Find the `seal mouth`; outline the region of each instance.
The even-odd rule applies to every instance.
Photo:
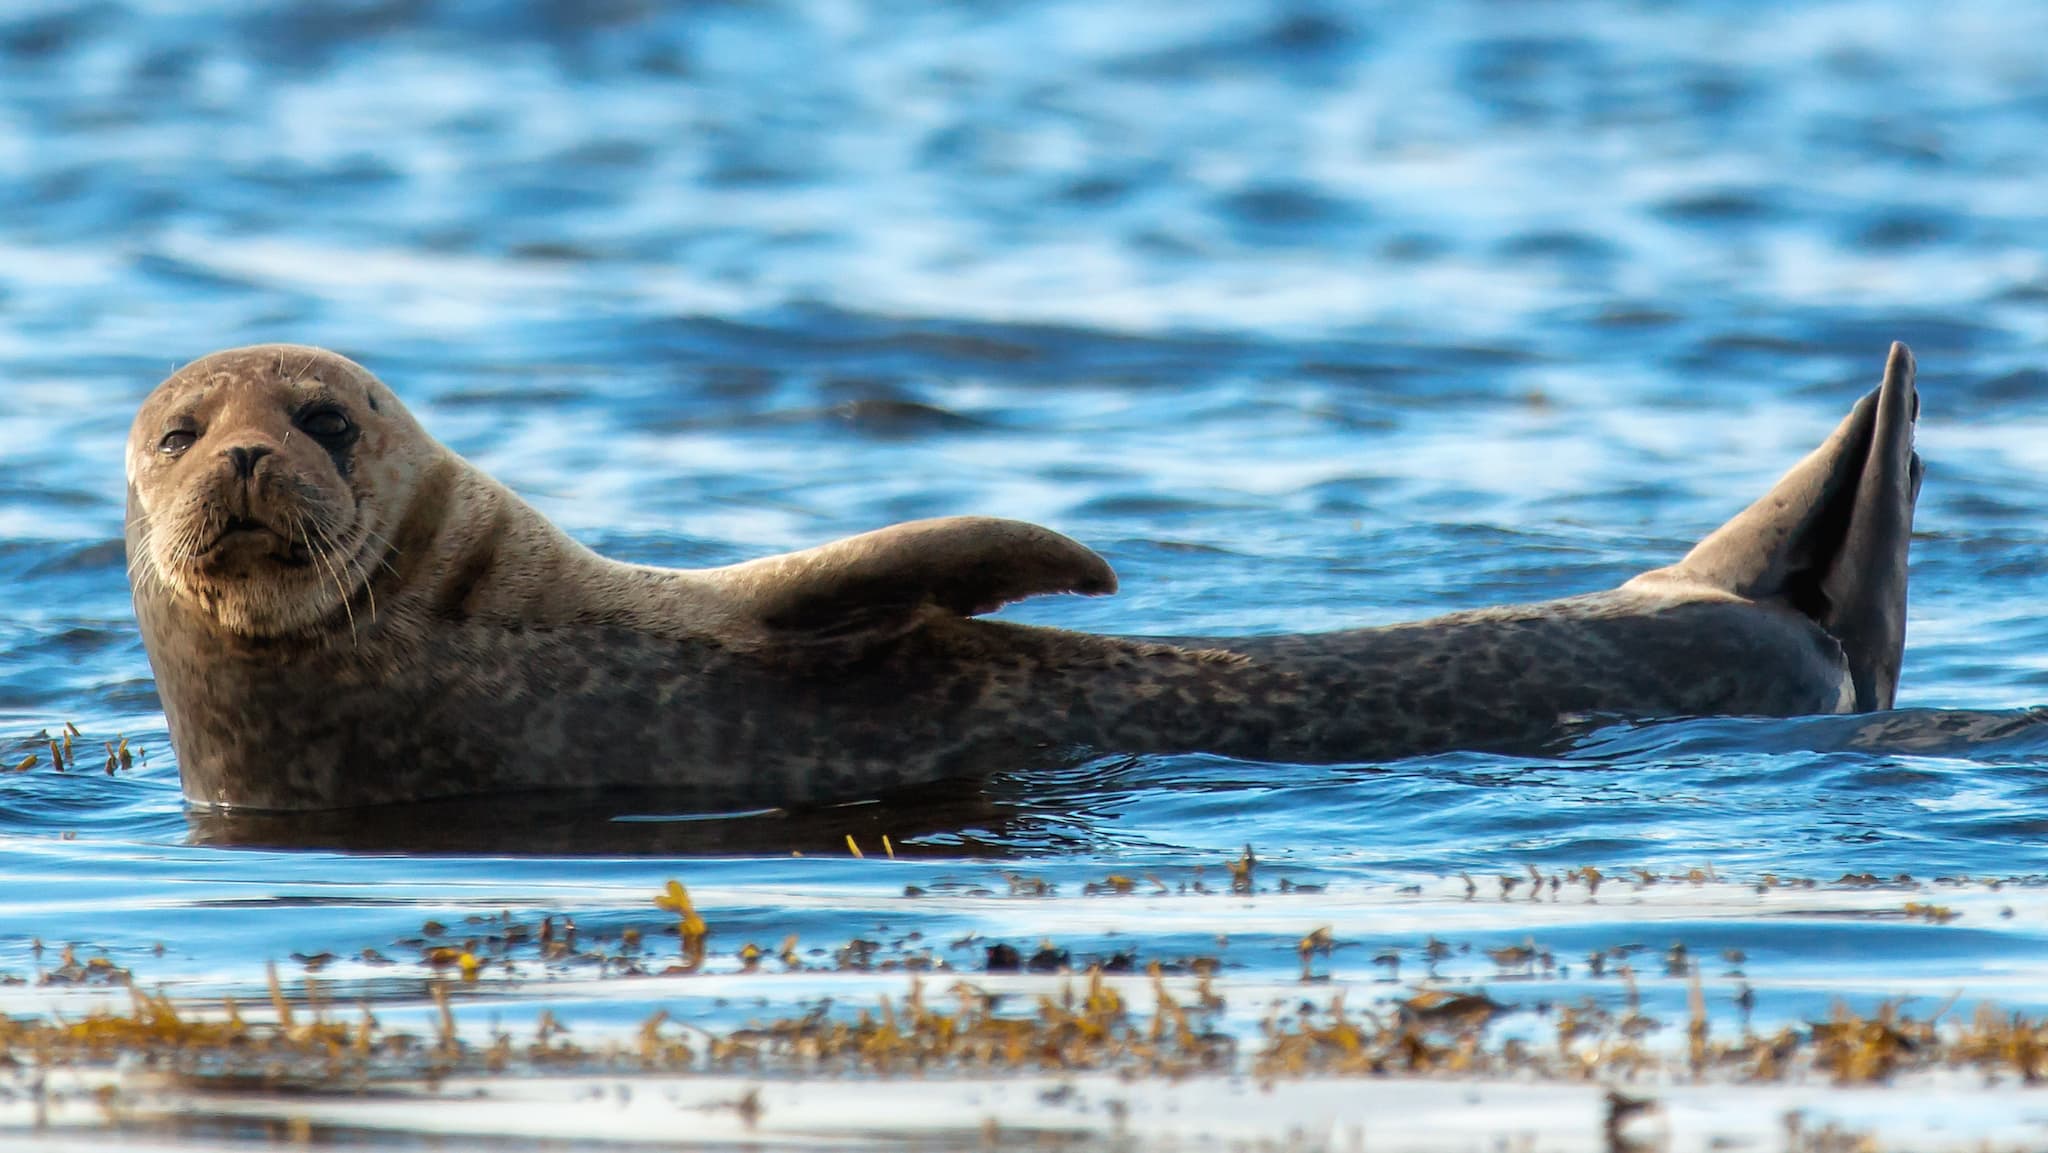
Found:
[[[303,543],[285,535],[266,523],[249,517],[237,516],[230,518],[217,534],[195,554],[210,560],[228,552],[239,552],[253,549],[267,551],[279,561],[296,566],[310,563],[310,554]]]

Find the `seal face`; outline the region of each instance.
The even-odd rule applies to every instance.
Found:
[[[508,490],[430,438],[384,385],[348,359],[314,348],[274,345],[217,352],[178,371],[145,401],[128,441],[130,585],[189,801],[244,809],[306,810],[557,789],[628,788],[686,792],[706,806],[787,806],[853,799],[935,781],[1072,761],[1087,753],[1204,751],[1267,761],[1379,760],[1458,748],[1529,748],[1581,717],[1826,713],[1890,708],[1903,644],[1907,544],[1922,471],[1911,442],[1917,407],[1911,355],[1895,345],[1883,383],[1773,489],[1675,563],[1604,592],[1374,629],[1262,638],[1128,638],[973,619],[1008,602],[1043,593],[1110,594],[1112,569],[1086,547],[1038,525],[969,516],[915,522],[715,570],[669,570],[611,562],[573,541]]]
[[[348,604],[365,582],[390,529],[377,513],[402,502],[420,463],[408,449],[415,439],[409,418],[381,382],[347,359],[306,347],[272,346],[211,356],[172,376],[147,399],[130,432],[127,469],[142,558],[131,567],[134,578],[199,607],[228,633],[252,637],[310,630]]]

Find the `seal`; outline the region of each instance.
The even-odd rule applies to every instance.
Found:
[[[709,805],[797,806],[871,797],[912,786],[1111,753],[1205,752],[1280,762],[1374,761],[1460,748],[1538,747],[1576,720],[1717,714],[1788,715],[1889,709],[1903,646],[1907,546],[1922,470],[1912,442],[1918,407],[1911,353],[1894,344],[1881,384],[1764,496],[1674,563],[1603,592],[1378,628],[1252,639],[1115,637],[976,618],[1006,603],[1045,593],[1111,594],[1117,577],[1096,553],[1044,527],[965,516],[901,524],[797,552],[710,570],[666,570],[600,558],[425,432],[386,385],[351,360],[320,349],[275,344],[214,353],[175,372],[141,406],[128,445],[130,584],[188,800],[202,805],[305,811],[559,789],[679,790]]]

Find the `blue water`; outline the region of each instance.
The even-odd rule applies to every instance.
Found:
[[[12,765],[71,720],[93,748],[120,733],[148,755],[132,771],[0,774],[0,973],[31,977],[56,963],[30,944],[74,942],[178,993],[260,992],[266,960],[380,948],[402,964],[332,973],[364,997],[419,1008],[424,969],[396,942],[480,910],[640,925],[670,875],[700,894],[719,952],[792,933],[829,950],[884,923],[943,944],[970,933],[1087,956],[1222,954],[1233,975],[1288,991],[1301,933],[1334,924],[1337,979],[1384,976],[1363,959],[1439,937],[1582,952],[1629,942],[1746,949],[1760,1017],[1795,1020],[1828,1000],[1951,991],[2048,1008],[2048,901],[1983,879],[2048,877],[2048,717],[2019,711],[2048,701],[2048,208],[2048,7],[1898,3],[968,4],[307,3],[59,2],[9,5],[0,21],[0,751]],[[1600,732],[1548,759],[1459,754],[1389,765],[1302,767],[1159,757],[993,781],[946,808],[675,826],[653,839],[604,827],[428,855],[389,846],[243,848],[187,815],[126,594],[121,445],[138,400],[177,364],[218,347],[276,339],[335,346],[379,372],[434,432],[602,552],[657,564],[719,564],[921,516],[977,512],[1043,521],[1098,548],[1122,575],[1116,598],[1031,602],[1009,616],[1084,629],[1203,634],[1328,629],[1597,589],[1668,561],[1759,493],[1875,382],[1893,338],[1919,354],[1927,479],[1916,524],[1902,707],[1979,712],[1907,716],[1882,733],[1845,721],[1708,720]],[[1716,876],[1545,913],[1493,879],[1588,866]],[[1327,886],[1318,896],[1087,898],[1082,886],[1113,871],[1228,887],[1222,863],[1251,843],[1263,878]],[[592,994],[564,1018],[724,1013],[685,983]],[[899,989],[902,980],[773,973],[744,987],[769,1008]],[[1904,874],[1912,886],[1754,894],[1759,878]],[[1960,919],[1933,926],[1892,915],[1940,876]],[[1053,882],[1052,897],[1011,896],[1017,875]],[[916,863],[873,859],[883,833]]]

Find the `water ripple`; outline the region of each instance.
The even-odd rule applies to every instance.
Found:
[[[428,919],[504,907],[625,926],[669,875],[686,874],[726,934],[830,944],[900,922],[937,935],[1056,936],[1077,955],[1190,955],[1225,933],[1234,974],[1291,988],[1300,934],[1327,920],[1361,946],[1416,951],[1430,938],[1587,951],[1640,940],[1747,951],[1767,1017],[1939,983],[2040,1000],[2011,970],[2039,952],[2041,907],[2024,885],[1964,894],[1958,926],[1898,923],[1904,890],[1770,888],[1761,878],[2048,876],[2048,625],[2040,478],[2048,469],[2048,217],[2041,213],[2048,10],[1834,0],[1782,5],[1172,5],[737,4],[246,4],[49,0],[0,15],[0,757],[10,769],[75,721],[86,745],[73,771],[0,772],[0,871],[10,882],[0,973],[35,970],[34,938],[85,942],[181,990],[260,991],[262,958],[389,947]],[[829,815],[551,812],[276,823],[185,813],[123,579],[123,456],[128,417],[155,379],[209,348],[276,338],[326,343],[361,357],[403,393],[427,425],[603,551],[652,564],[716,565],[916,516],[977,512],[1044,520],[1100,548],[1124,578],[1118,598],[1018,605],[1016,620],[1151,634],[1338,628],[1602,587],[1677,556],[1824,435],[1901,338],[1921,357],[1925,462],[1901,711],[1875,718],[1716,719],[1593,727],[1539,757],[1449,755],[1387,765],[1285,766],[1192,757],[1121,759]],[[1714,873],[1703,889],[1637,879],[1562,913],[1505,882],[1592,865],[1617,875]],[[1225,863],[1252,844],[1269,875],[1321,890],[1228,904]],[[1113,906],[1077,896],[1112,871],[1212,893]],[[149,758],[108,776],[95,750],[124,735]],[[408,1013],[418,988],[364,975],[362,988]],[[600,1021],[646,1006],[625,995],[570,1001]],[[1647,999],[1683,1012],[1682,982],[1645,977]],[[850,859],[888,834],[904,861]],[[1046,881],[1058,898],[1011,898],[1020,877]],[[781,1002],[853,989],[821,976]]]

